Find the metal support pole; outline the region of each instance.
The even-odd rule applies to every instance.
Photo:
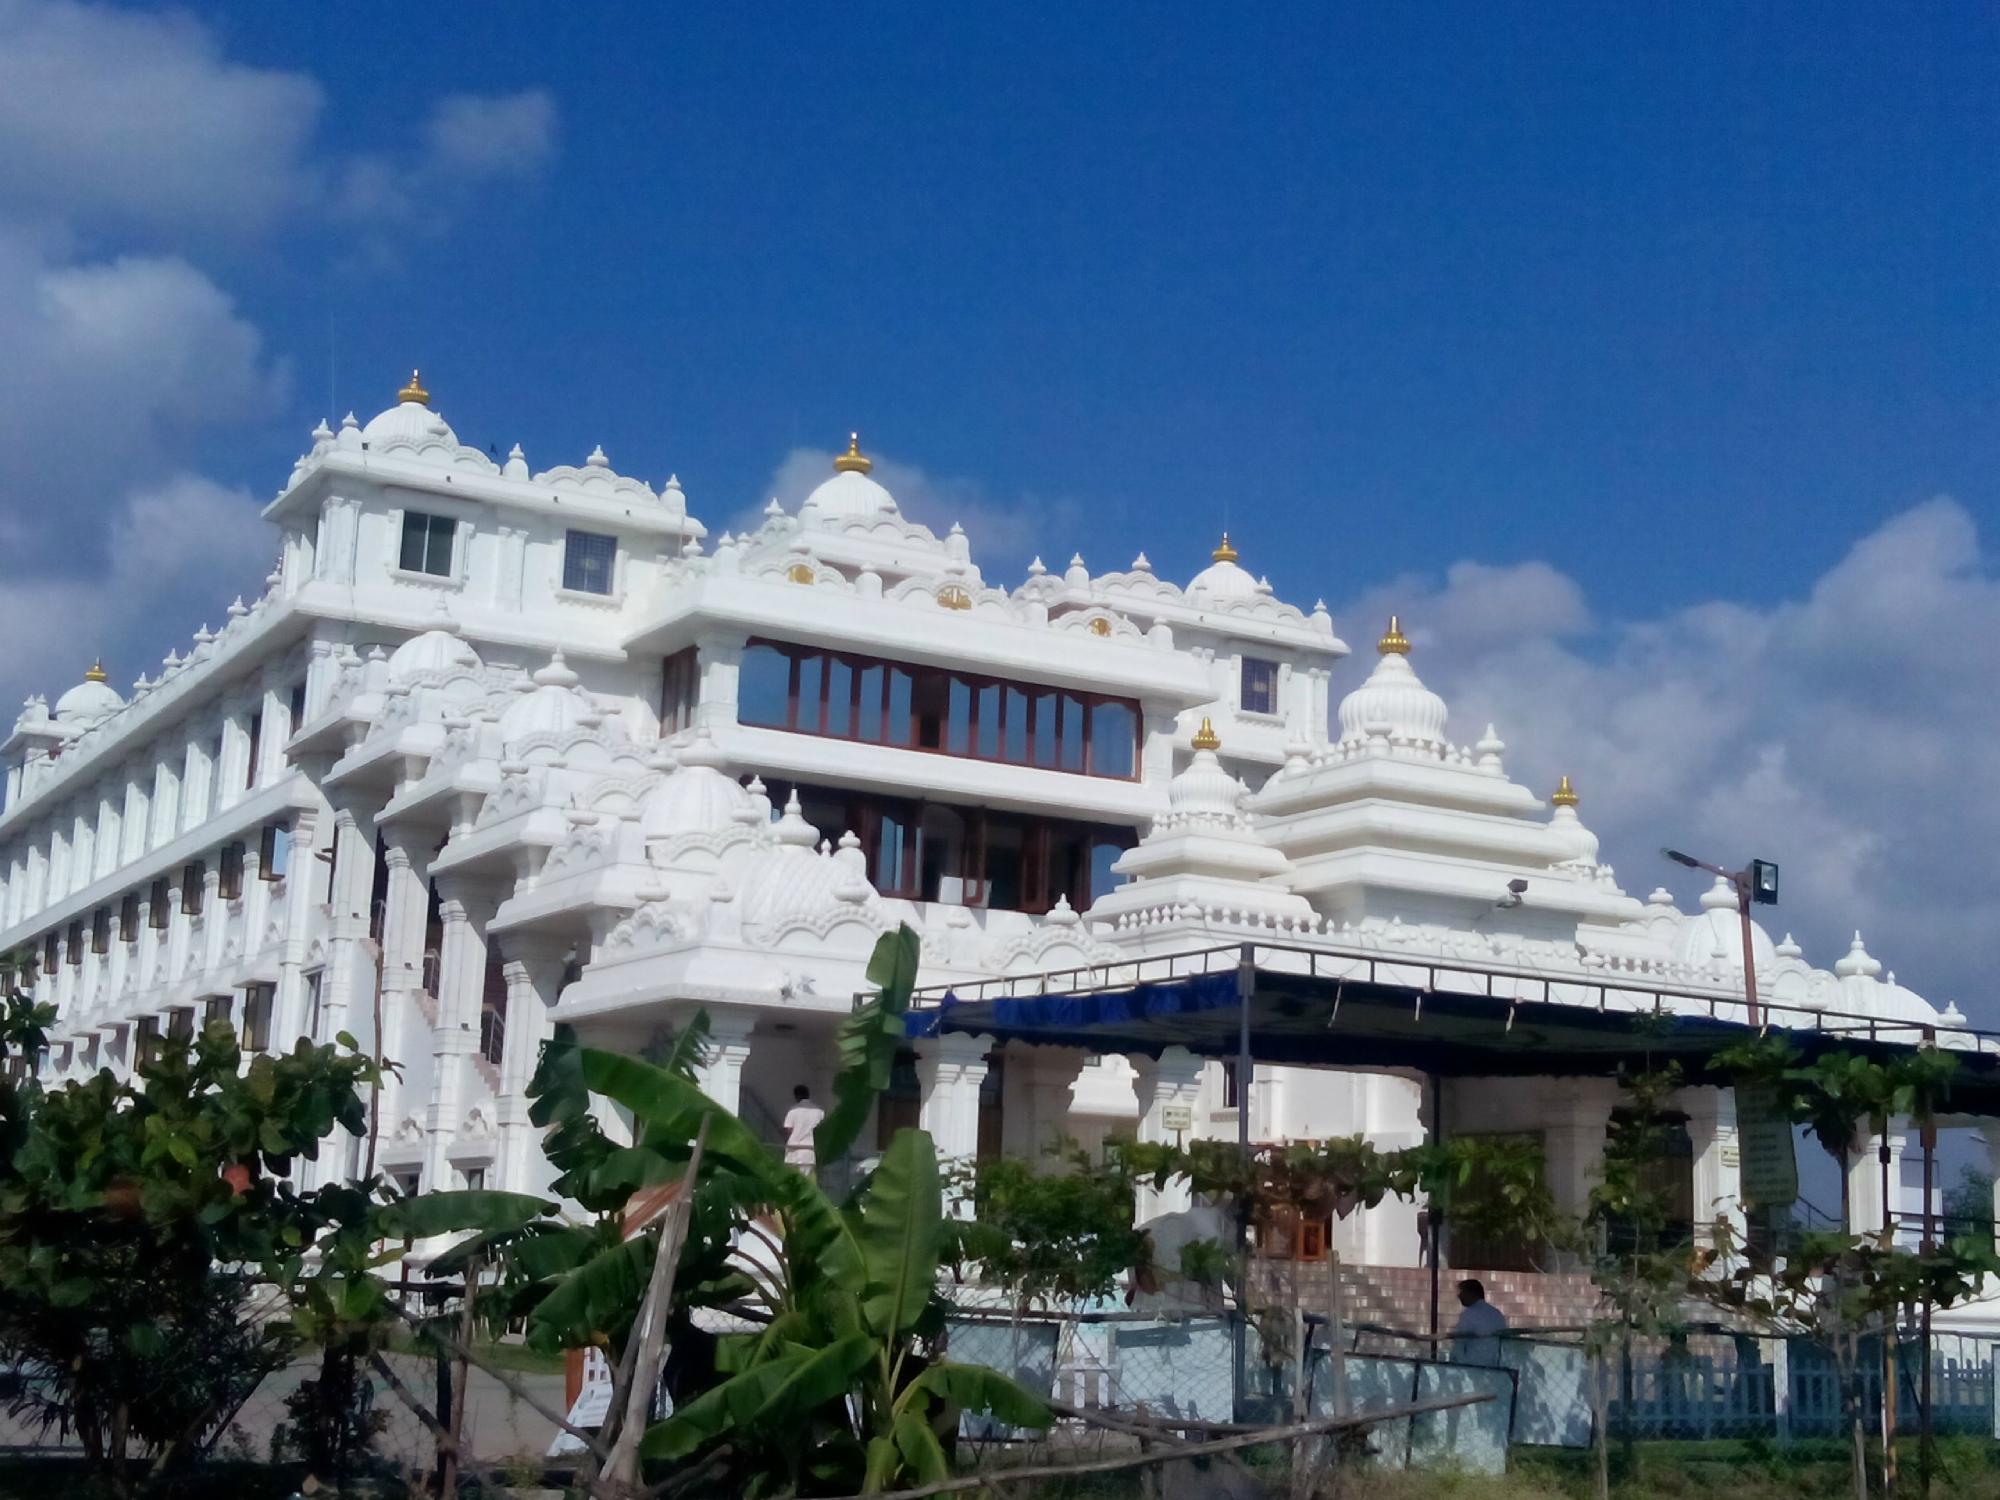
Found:
[[[1248,1186],[1251,1163],[1250,1136],[1250,1087],[1252,1078],[1250,1008],[1255,989],[1254,945],[1245,942],[1240,948],[1236,979],[1239,1010],[1238,1049],[1233,1063],[1237,1112],[1237,1139],[1245,1189],[1239,1195],[1236,1211],[1237,1302],[1234,1335],[1233,1416],[1236,1421],[1246,1420],[1244,1407],[1247,1383],[1247,1327],[1249,1312],[1250,1256],[1249,1252],[1251,1203]]]
[[[1923,1500],[1929,1499],[1934,1462],[1934,1435],[1932,1405],[1932,1369],[1933,1349],[1931,1300],[1925,1296],[1920,1307],[1921,1329],[1919,1488]],[[1927,1115],[1920,1126],[1923,1172],[1922,1249],[1927,1255],[1934,1247],[1935,1226],[1933,1204],[1936,1137],[1936,1123]],[[1927,1041],[1934,1041],[1934,1034],[1927,1033]]]
[[[1761,1024],[1754,963],[1753,926],[1751,915],[1752,896],[1751,873],[1746,869],[1733,877],[1738,899],[1745,983],[1747,1024],[1754,1027]]]
[[[1427,1206],[1430,1272],[1429,1285],[1429,1318],[1430,1352],[1432,1360],[1440,1358],[1442,1332],[1440,1316],[1441,1268],[1444,1250],[1444,1210],[1441,1198],[1434,1192]],[[1429,1074],[1427,1080],[1430,1097],[1430,1139],[1433,1146],[1442,1145],[1444,1120],[1442,1081],[1438,1074]]]

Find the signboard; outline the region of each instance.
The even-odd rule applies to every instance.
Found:
[[[1792,1124],[1781,1110],[1774,1085],[1747,1082],[1734,1088],[1741,1162],[1740,1173],[1741,1196],[1746,1205],[1788,1209],[1798,1196],[1798,1177]]]
[[[1192,1106],[1167,1104],[1161,1107],[1161,1121],[1163,1130],[1178,1132],[1191,1129],[1193,1122]]]

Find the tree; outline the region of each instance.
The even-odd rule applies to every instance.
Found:
[[[168,1040],[124,1082],[107,1071],[65,1087],[46,1089],[29,1074],[54,1014],[14,994],[2,1019],[10,1076],[0,1100],[0,1357],[36,1373],[15,1402],[16,1414],[74,1429],[91,1468],[121,1496],[136,1488],[128,1451],[138,1448],[156,1475],[200,1452],[266,1374],[283,1363],[298,1340],[288,1321],[256,1317],[246,1297],[256,1273],[296,1257],[325,1219],[321,1195],[298,1192],[287,1175],[338,1127],[357,1132],[366,1125],[361,1093],[374,1066],[348,1048],[310,1046],[244,1063],[231,1028],[213,1023],[189,1044]]]

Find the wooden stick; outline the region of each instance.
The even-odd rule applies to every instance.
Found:
[[[457,1362],[451,1411],[449,1415],[451,1446],[444,1456],[439,1492],[441,1496],[455,1496],[464,1422],[467,1408],[470,1364],[468,1359],[461,1357]],[[468,1349],[473,1342],[475,1329],[475,1302],[479,1263],[476,1257],[468,1267],[463,1280],[461,1337]]]
[[[1327,1417],[1292,1426],[1272,1428],[1162,1451],[1066,1465],[1049,1465],[962,1476],[914,1488],[864,1495],[841,1496],[837,1500],[926,1500],[933,1496],[981,1488],[1136,1468],[1151,1464],[1205,1457],[1263,1444],[1289,1442],[1323,1433],[1346,1430],[1491,1401],[1490,1393],[1426,1400],[1348,1417]]]
[[[660,1242],[632,1335],[640,1350],[628,1387],[622,1423],[605,1464],[605,1477],[612,1486],[636,1487],[639,1465],[639,1450],[657,1384],[678,1262],[684,1246],[711,1116],[704,1112],[683,1178],[683,1189],[659,1230]]]
[[[470,1360],[495,1379],[523,1404],[581,1442],[601,1459],[608,1456],[608,1450],[597,1434],[571,1424],[563,1413],[551,1407],[536,1396],[524,1385],[505,1372],[491,1368],[478,1360],[457,1340],[439,1329],[424,1326],[418,1319],[403,1309],[397,1308],[398,1314],[411,1326],[443,1346],[449,1352]]]

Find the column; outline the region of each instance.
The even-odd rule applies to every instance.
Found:
[[[1856,1235],[1879,1235],[1884,1226],[1885,1212],[1901,1209],[1902,1156],[1907,1137],[1891,1129],[1886,1141],[1889,1158],[1887,1169],[1888,1196],[1884,1196],[1883,1138],[1866,1126],[1857,1131],[1849,1154],[1848,1177],[1848,1233]]]
[[[1038,1047],[1020,1054],[1009,1066],[1008,1076],[1011,1081],[1018,1067],[1022,1078],[1022,1098],[1026,1115],[1026,1154],[1041,1171],[1065,1170],[1065,1164],[1052,1154],[1061,1142],[1068,1138],[1074,1086],[1081,1072],[1086,1054],[1079,1048]]]
[[[1193,1124],[1206,1062],[1182,1046],[1166,1047],[1158,1059],[1133,1058],[1139,1121],[1137,1135],[1141,1142],[1183,1144],[1194,1136]],[[1186,1211],[1192,1206],[1191,1191],[1185,1179],[1175,1178],[1159,1191],[1142,1185],[1136,1193],[1135,1216],[1140,1224],[1162,1214]]]
[[[455,880],[440,886],[443,933],[440,950],[436,1024],[431,1028],[432,1088],[426,1119],[425,1181],[435,1188],[449,1183],[449,1150],[458,1133],[474,1089],[473,1080],[487,960],[487,927],[498,905],[498,893],[469,881]]]
[[[713,729],[736,724],[739,716],[739,689],[740,667],[747,640],[742,633],[701,632],[696,639],[699,675],[696,723]]]
[[[546,1040],[554,1028],[548,1017],[558,1003],[570,948],[568,941],[540,935],[511,933],[500,937],[507,991],[506,1029],[501,1070],[501,1090],[496,1102],[496,1126],[499,1136],[499,1157],[496,1186],[512,1191],[547,1193],[556,1174],[540,1149],[541,1131],[530,1119],[531,1101],[525,1096]]]
[[[1617,1095],[1617,1085],[1609,1080],[1580,1080],[1555,1093],[1545,1104],[1542,1113],[1545,1161],[1551,1194],[1558,1213],[1576,1220],[1588,1212],[1590,1192],[1601,1181],[1608,1123]]]
[[[313,810],[301,810],[289,825],[290,865],[283,882],[284,918],[279,977],[273,999],[272,1038],[274,1049],[288,1052],[306,1028],[304,965],[312,936],[314,896],[321,877],[322,864],[314,847],[319,818]]]
[[[919,1124],[934,1140],[941,1167],[976,1157],[978,1147],[980,1090],[988,1071],[987,1053],[995,1046],[992,1036],[953,1033],[919,1040],[916,1044],[920,1097]]]
[[[1720,1216],[1730,1220],[1737,1244],[1742,1244],[1747,1228],[1741,1197],[1740,1154],[1733,1089],[1687,1089],[1682,1096],[1694,1152],[1693,1177],[1696,1244],[1713,1245],[1713,1224]]]
[[[1994,1180],[1993,1197],[1996,1214],[1996,1224],[2000,1224],[2000,1121],[1989,1121],[1981,1133],[1989,1166],[1989,1173]]]
[[[388,873],[380,967],[382,1031],[381,1050],[385,1061],[399,1060],[406,1043],[407,1019],[424,984],[424,958],[429,899],[428,866],[431,836],[426,832],[399,826],[384,830],[386,862]],[[385,1139],[399,1127],[407,1107],[402,1097],[403,1081],[392,1073],[382,1081],[380,1128]]]
[[[709,1034],[702,1061],[696,1068],[696,1080],[703,1092],[732,1114],[740,1113],[742,1072],[751,1050],[750,1040],[756,1018],[755,1012],[747,1009],[717,1007],[709,1010]]]

